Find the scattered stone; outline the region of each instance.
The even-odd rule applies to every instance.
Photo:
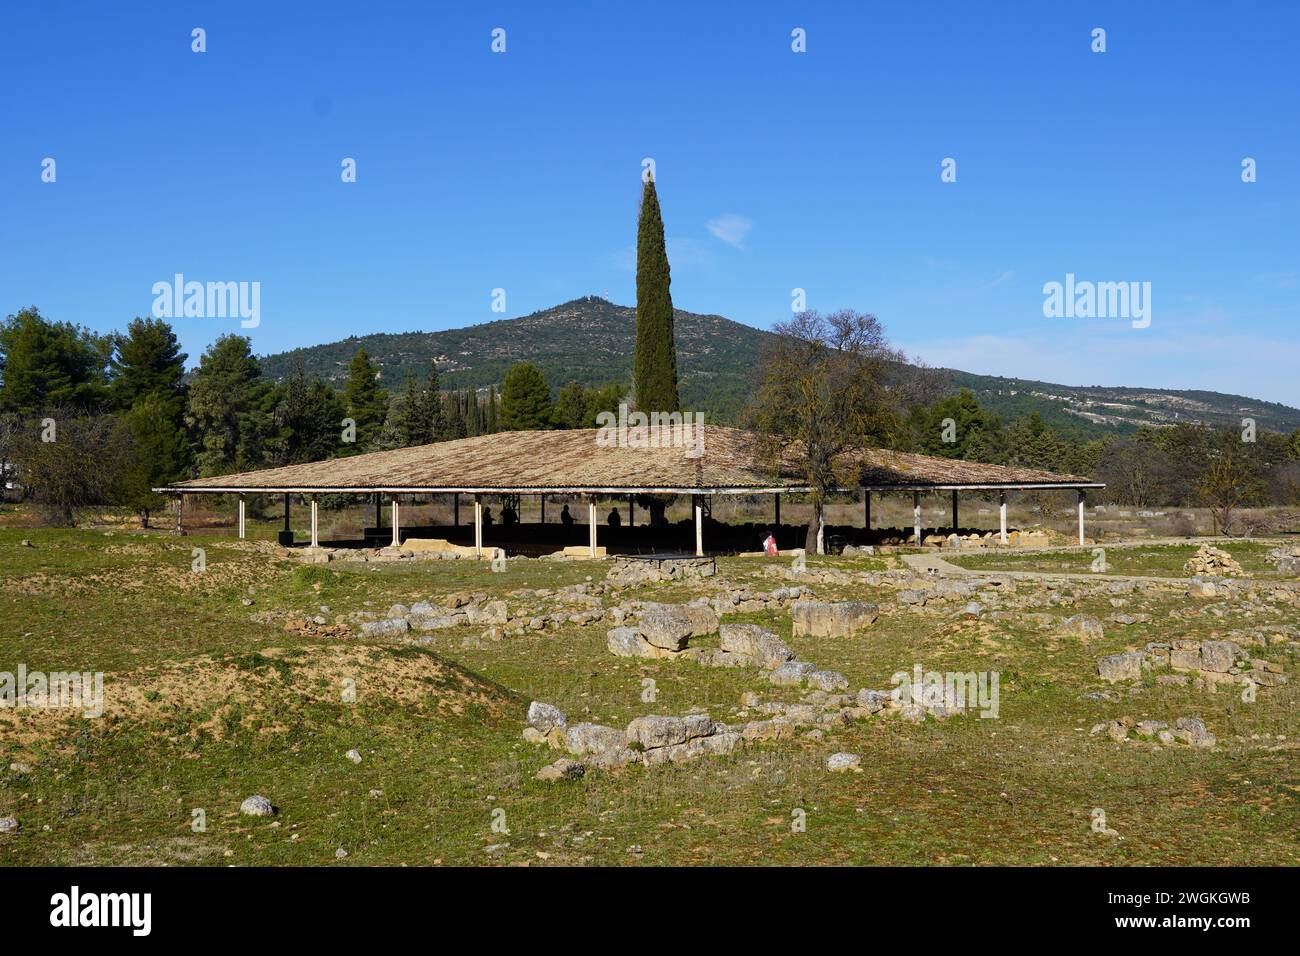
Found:
[[[827,770],[832,772],[861,771],[861,759],[860,755],[844,752],[837,752],[829,757],[826,764]]]
[[[254,816],[272,816],[278,811],[266,797],[258,795],[247,797],[240,805],[240,811],[243,815]]]
[[[875,623],[879,616],[879,606],[860,601],[828,602],[801,600],[794,603],[791,608],[794,636],[835,637],[851,637],[858,631]]]
[[[1227,552],[1208,544],[1202,544],[1197,551],[1184,565],[1184,571],[1190,575],[1224,576],[1243,575],[1244,571],[1240,564]]]
[[[1078,614],[1063,619],[1060,623],[1060,630],[1064,634],[1081,638],[1085,643],[1091,641],[1100,639],[1104,637],[1104,630],[1102,624],[1096,617],[1085,614]]]
[[[808,686],[824,691],[829,692],[848,689],[849,683],[847,677],[841,673],[818,668],[808,672],[805,676],[805,680]]]
[[[336,859],[344,859],[349,855],[347,851],[343,848],[337,848],[334,855]]]
[[[535,776],[535,779],[544,781],[575,780],[581,778],[585,773],[585,766],[581,763],[565,757],[558,760],[540,769]]]
[[[809,673],[816,670],[816,666],[812,663],[799,661],[788,661],[768,673],[769,682],[776,686],[801,686]]]
[[[1148,737],[1153,737],[1157,736],[1159,732],[1168,728],[1168,724],[1162,721],[1152,720],[1144,720],[1137,723],[1136,728],[1136,732],[1139,736]]]
[[[607,649],[616,656],[658,659],[677,657],[686,652],[656,646],[641,635],[636,627],[625,626],[614,628],[607,632]]]
[[[611,727],[587,723],[581,723],[565,729],[565,747],[573,755],[597,754],[608,749],[621,749],[626,743],[625,732]]]
[[[1269,550],[1264,559],[1276,565],[1280,574],[1300,576],[1300,546],[1292,546]]]
[[[357,749],[351,749],[345,754],[346,758],[355,764],[360,764],[362,761],[362,756]]]
[[[881,691],[866,689],[859,690],[856,699],[857,706],[871,714],[877,713],[884,709],[889,698],[887,694]]]
[[[1143,664],[1147,656],[1140,652],[1128,652],[1100,658],[1097,662],[1098,673],[1102,679],[1112,683],[1120,681],[1141,681]]]
[[[781,638],[772,632],[753,624],[722,624],[720,628],[722,650],[749,658],[758,666],[768,670],[772,670],[793,659],[795,654]]]
[[[20,827],[18,819],[13,816],[0,817],[0,834],[16,832]]]
[[[532,701],[529,706],[527,714],[528,725],[544,736],[556,728],[565,728],[567,724],[566,716],[560,709],[551,704],[538,701]]]
[[[675,652],[683,650],[694,628],[690,617],[683,606],[660,605],[644,613],[636,625],[635,632],[648,643],[656,647]]]
[[[605,583],[622,586],[706,578],[716,574],[716,563],[714,558],[667,558],[663,559],[645,558],[615,557],[610,562]]]
[[[362,623],[361,632],[363,636],[390,636],[408,633],[410,629],[410,623],[406,618],[399,617],[367,622]]]
[[[1173,736],[1193,746],[1207,748],[1215,746],[1217,739],[1206,727],[1202,719],[1194,717],[1184,717],[1174,720],[1173,731]]]

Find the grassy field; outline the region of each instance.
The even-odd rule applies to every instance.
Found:
[[[969,569],[1068,573],[1090,573],[1096,557],[1092,548],[1030,553],[1006,552],[944,556],[949,562]],[[1184,564],[1198,551],[1199,543],[1106,547],[1105,560],[1109,574],[1165,577],[1187,577]],[[1266,554],[1279,545],[1260,542],[1217,540],[1210,543],[1227,552],[1240,564],[1247,578],[1263,580],[1294,580],[1293,576],[1281,576],[1276,565],[1266,560]]]
[[[799,691],[771,688],[756,671],[611,657],[603,624],[462,645],[471,627],[441,633],[429,649],[362,640],[334,627],[348,614],[468,591],[504,597],[509,605],[539,603],[512,591],[603,580],[602,563],[512,561],[504,574],[472,562],[302,565],[217,536],[0,529],[0,669],[105,671],[106,715],[92,720],[58,711],[0,710],[0,816],[17,815],[21,830],[0,837],[0,865],[71,864],[328,865],[785,864],[1300,864],[1300,728],[1297,684],[1267,689],[1250,705],[1233,695],[1146,683],[1132,698],[1096,699],[1095,658],[1143,643],[1286,619],[1227,610],[1224,617],[1169,618],[1189,601],[1177,595],[1127,594],[1125,608],[1152,618],[1087,646],[1028,620],[963,620],[948,612],[914,613],[861,584],[813,584],[819,597],[881,597],[885,613],[869,634],[855,639],[792,638],[787,613],[748,616],[787,638],[801,657],[845,673],[853,685],[886,689],[898,669],[995,670],[1001,673],[1000,718],[961,717],[915,725],[880,716],[829,735],[754,746],[684,765],[590,773],[579,782],[543,783],[532,775],[558,755],[520,740],[528,701],[549,700],[577,719],[619,725],[640,714],[708,711],[716,720],[744,720],[743,692],[794,701]],[[1121,714],[1162,719],[1201,715],[1220,741],[1214,750],[1117,744],[1088,728]],[[752,559],[723,559],[719,575],[762,591],[787,583]],[[619,597],[679,600],[710,592],[706,587],[645,587]],[[862,754],[863,774],[830,774],[825,757],[838,750]],[[240,800],[257,792],[281,811],[271,820],[239,816]],[[1066,612],[1116,613],[1108,598],[1080,595]],[[809,568],[882,568],[893,561],[809,560]],[[1118,839],[1091,833],[1088,814],[1101,806]],[[1294,669],[1294,658],[1273,647],[1264,653]],[[205,551],[206,571],[192,571],[195,547]],[[319,614],[329,623],[315,629],[295,623]],[[791,831],[797,810],[806,812],[806,832]],[[657,700],[643,702],[644,680],[653,679]],[[195,810],[207,819],[204,832],[194,832]]]

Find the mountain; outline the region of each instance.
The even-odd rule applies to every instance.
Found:
[[[1289,432],[1300,427],[1300,409],[1276,403],[1230,394],[1200,390],[1180,390],[1119,386],[1069,386],[1024,379],[979,375],[957,370],[945,370],[954,388],[970,388],[982,405],[1008,420],[1036,411],[1055,428],[1101,434],[1130,431],[1140,425],[1162,426],[1185,422],[1241,427],[1242,418],[1253,418],[1258,428]]]
[[[286,377],[298,357],[308,375],[318,375],[340,387],[345,382],[349,360],[361,346],[381,367],[381,380],[390,390],[402,388],[408,368],[421,378],[436,357],[443,388],[483,388],[500,383],[511,364],[527,359],[540,367],[555,390],[572,381],[594,387],[613,382],[630,383],[636,310],[596,297],[583,297],[522,317],[438,332],[377,333],[262,357],[263,373],[272,378]],[[986,407],[1008,420],[1036,411],[1057,430],[1086,437],[1128,432],[1140,425],[1164,425],[1182,422],[1239,425],[1243,417],[1254,418],[1258,427],[1288,432],[1300,427],[1300,408],[1212,391],[1174,390],[1145,387],[1068,386],[1023,379],[981,375],[954,369],[940,369],[940,388],[951,392],[968,387]],[[675,310],[675,329],[684,408],[704,412],[712,421],[731,422],[747,399],[770,333],[718,316]]]
[[[527,360],[539,366],[555,390],[574,380],[591,388],[613,382],[630,384],[636,310],[594,296],[574,300],[527,316],[438,332],[377,333],[261,358],[264,376],[281,379],[291,371],[295,357],[301,358],[306,374],[317,375],[339,386],[346,380],[349,361],[359,347],[381,366],[381,381],[391,390],[403,386],[407,368],[423,378],[432,358],[436,358],[443,388],[481,388],[500,383],[512,363]],[[705,412],[707,420],[731,419],[747,398],[749,372],[757,368],[764,345],[771,334],[721,317],[675,310],[674,319],[683,408]]]

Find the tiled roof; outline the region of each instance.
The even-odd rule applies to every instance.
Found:
[[[787,452],[779,477],[763,461],[754,435],[737,429],[703,425],[703,453],[695,456],[690,447],[628,447],[647,433],[632,428],[627,446],[598,443],[599,429],[509,432],[175,483],[167,489],[208,492],[233,491],[374,491],[646,491],[803,490],[807,486],[797,470],[794,452]],[[843,485],[875,488],[1076,486],[1094,484],[1083,477],[874,449],[845,455],[836,471],[844,476]]]

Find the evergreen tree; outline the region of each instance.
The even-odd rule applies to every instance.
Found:
[[[176,398],[161,390],[145,392],[123,416],[123,422],[131,437],[131,449],[122,484],[121,501],[139,515],[142,527],[148,527],[150,514],[163,508],[166,500],[152,489],[183,478],[189,463],[189,444],[182,425],[175,415]]]
[[[269,445],[269,463],[274,465],[293,464],[328,459],[341,451],[341,423],[345,415],[342,401],[335,390],[319,378],[307,381],[300,358],[296,358],[294,372],[286,383],[277,390],[274,403],[275,438]]]
[[[637,238],[637,323],[633,367],[636,406],[643,412],[671,412],[679,409],[679,401],[673,307],[670,292],[670,272],[664,236],[664,228],[653,178],[648,178],[644,184]]]
[[[498,401],[495,383],[489,387],[487,415],[487,433],[494,433],[498,431],[499,426],[497,402]]]
[[[1286,461],[1300,461],[1300,427],[1291,432],[1286,441],[1285,452]]]
[[[485,401],[480,401],[477,390],[470,391],[470,397],[473,407],[473,411],[476,428],[475,434],[488,434],[486,403]]]
[[[555,427],[563,429],[577,429],[591,426],[587,420],[589,395],[588,390],[575,381],[571,381],[559,391],[553,409],[553,420]]]
[[[1046,470],[1061,469],[1065,455],[1065,444],[1043,420],[1038,412],[1033,412],[1029,417],[1015,420],[1007,432],[1008,464],[1028,468]]]
[[[114,350],[110,363],[109,393],[113,406],[120,410],[130,410],[144,395],[157,394],[169,400],[178,413],[183,408],[184,396],[183,376],[186,354],[181,352],[177,338],[169,324],[161,319],[137,318],[130,322],[126,334],[113,335]]]
[[[549,387],[543,374],[536,366],[528,362],[520,362],[511,367],[503,382],[500,426],[505,431],[549,429],[552,417]]]
[[[66,322],[53,323],[45,319],[34,306],[9,317],[0,327],[0,412],[31,414],[56,407],[73,411],[90,410],[101,404],[105,397],[105,373],[112,341]]]
[[[999,457],[1001,424],[996,416],[984,410],[971,390],[963,388],[958,394],[945,397],[931,405],[925,417],[925,423],[920,445],[924,453],[941,457],[978,461],[992,461]]]
[[[429,372],[424,384],[422,409],[427,418],[424,433],[428,435],[426,442],[434,442],[440,440],[444,429],[442,396],[436,361],[431,360]]]
[[[378,382],[380,370],[378,365],[371,361],[363,348],[359,348],[351,360],[349,375],[344,392],[344,402],[347,416],[353,419],[356,425],[356,441],[350,447],[350,453],[360,453],[377,442],[388,411],[388,395]]]
[[[467,437],[467,432],[460,392],[444,393],[444,401],[443,430],[440,440],[452,440]]]
[[[225,335],[218,338],[203,354],[189,391],[187,420],[200,437],[200,448],[196,461],[201,475],[208,476],[257,467],[262,463],[262,452],[271,424],[271,410],[268,406],[275,391],[260,379],[260,366],[251,352],[249,338],[235,335]]]

